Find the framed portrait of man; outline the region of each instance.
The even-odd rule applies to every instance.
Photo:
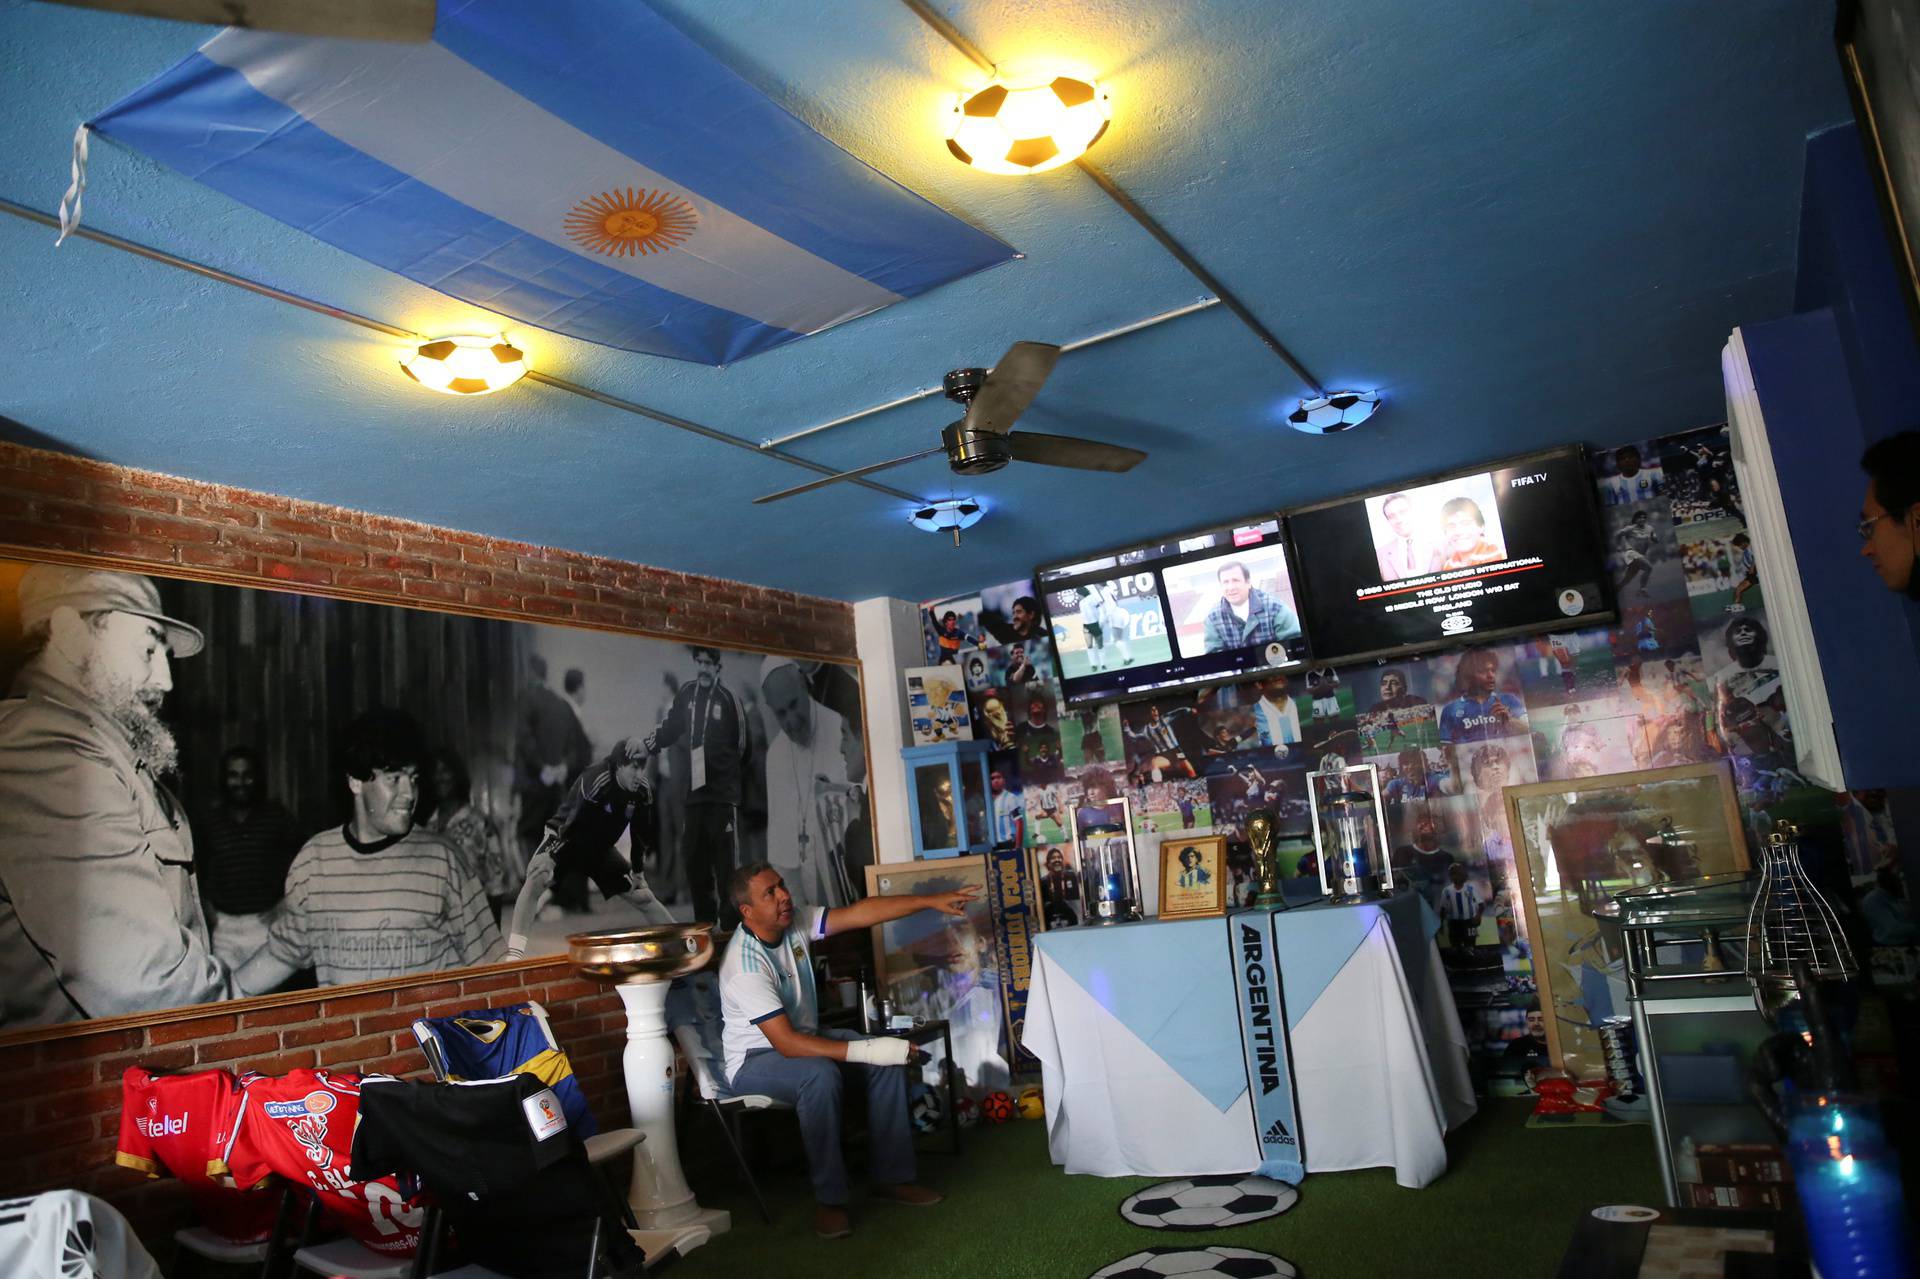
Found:
[[[1230,876],[1226,863],[1227,842],[1224,836],[1212,836],[1163,840],[1160,845],[1159,884],[1160,918],[1167,919],[1216,916],[1225,914]]]

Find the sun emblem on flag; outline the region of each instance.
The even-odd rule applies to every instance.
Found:
[[[567,236],[583,247],[602,254],[621,257],[667,251],[684,242],[693,232],[699,219],[695,208],[687,201],[668,192],[627,187],[622,191],[610,191],[578,203],[566,218]]]

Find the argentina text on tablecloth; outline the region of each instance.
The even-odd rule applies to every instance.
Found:
[[[1275,954],[1274,916],[1267,912],[1247,912],[1228,916],[1226,922],[1251,1109],[1261,1160],[1259,1174],[1297,1185],[1305,1174],[1284,996]]]

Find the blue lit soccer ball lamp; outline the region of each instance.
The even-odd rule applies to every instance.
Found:
[[[1379,391],[1338,391],[1323,395],[1304,398],[1287,419],[1288,425],[1305,433],[1319,435],[1339,433],[1365,422],[1376,412],[1381,402]]]
[[[930,532],[951,532],[956,548],[961,544],[960,532],[975,525],[984,516],[984,505],[974,497],[942,499],[916,508],[909,515],[909,523],[917,529]]]

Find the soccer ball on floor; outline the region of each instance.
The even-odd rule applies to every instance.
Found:
[[[937,1132],[945,1121],[945,1107],[942,1092],[922,1081],[916,1081],[909,1087],[908,1110],[910,1122],[916,1131],[924,1133]]]
[[[960,1127],[967,1128],[973,1127],[979,1120],[979,1106],[969,1097],[961,1096],[956,1099],[954,1107],[956,1119]]]
[[[1045,1113],[1044,1101],[1041,1089],[1037,1087],[1026,1087],[1019,1093],[1016,1103],[1016,1108],[1020,1117],[1029,1120],[1043,1118]]]
[[[988,1122],[995,1124],[1005,1123],[1013,1117],[1014,1107],[1012,1100],[1004,1091],[993,1091],[986,1096],[981,1105],[981,1113]]]
[[[1130,1223],[1154,1229],[1195,1231],[1227,1228],[1277,1215],[1291,1208],[1298,1198],[1298,1191],[1287,1184],[1261,1176],[1228,1174],[1181,1179],[1152,1186],[1128,1196],[1119,1207],[1120,1215]]]
[[[1209,1276],[1220,1276],[1226,1279],[1291,1279],[1298,1274],[1292,1265],[1280,1257],[1254,1250],[1223,1246],[1201,1248],[1155,1248],[1144,1250],[1109,1264],[1094,1273],[1089,1279],[1169,1279],[1173,1277],[1204,1279]]]

